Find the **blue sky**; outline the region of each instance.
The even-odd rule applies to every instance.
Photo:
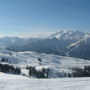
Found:
[[[90,28],[90,0],[0,0],[0,36],[10,36],[8,35],[17,36],[34,36],[46,35],[50,32],[56,32],[62,30],[74,30],[85,31],[89,32]]]

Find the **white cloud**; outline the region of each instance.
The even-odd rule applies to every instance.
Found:
[[[21,32],[23,33],[14,32],[13,34],[9,34],[5,35],[6,34],[0,34],[0,37],[7,37],[5,36],[10,37],[19,37],[23,38],[34,37],[42,37],[43,38],[48,36],[51,32],[47,32],[41,31],[43,32],[27,32],[29,33]]]

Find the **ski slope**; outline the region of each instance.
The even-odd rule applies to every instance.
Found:
[[[49,54],[39,53],[34,52],[30,51],[22,52],[15,52],[7,50],[0,50],[0,59],[4,58],[3,57],[7,58],[10,63],[16,65],[20,66],[22,68],[27,66],[28,65],[34,66],[38,66],[38,60],[36,59],[41,58],[42,60],[42,66],[45,67],[50,67],[52,71],[51,74],[50,78],[51,77],[57,77],[56,73],[59,72],[59,73],[61,72],[65,72],[69,73],[68,72],[70,73],[72,68],[77,67],[83,68],[85,66],[89,66],[90,64],[90,60],[78,59],[79,58],[67,57],[61,56]],[[21,70],[24,71],[26,70]]]
[[[12,75],[8,74],[0,73],[0,90],[90,90],[90,78],[66,78],[52,79],[36,79],[30,78],[32,79],[23,76],[17,75]]]
[[[34,65],[38,66],[38,62],[37,58],[41,58],[42,60],[42,65],[44,66],[48,66],[52,68],[52,70],[51,74],[50,79],[38,79],[34,77],[35,78],[29,78],[25,76],[19,75],[8,74],[2,73],[0,71],[0,90],[90,90],[90,78],[57,78],[57,77],[56,73],[59,72],[64,72],[62,71],[69,72],[70,72],[70,68],[77,67],[82,67],[82,68],[86,65],[90,65],[90,61],[88,60],[80,59],[71,57],[67,57],[54,55],[41,53],[31,52],[32,51],[26,52],[15,52],[7,50],[0,50],[0,59],[4,58],[3,57],[7,58],[10,63],[14,65],[17,65],[21,67],[22,71],[28,74],[28,70],[27,72],[24,67],[28,65]]]

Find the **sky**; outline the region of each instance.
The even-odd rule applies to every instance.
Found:
[[[26,37],[30,36],[34,37],[41,36],[45,36],[53,32],[57,32],[61,30],[76,30],[89,32],[90,30],[90,0],[0,0],[0,37],[5,36],[19,36]]]

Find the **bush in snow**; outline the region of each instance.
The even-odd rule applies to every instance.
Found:
[[[72,74],[68,72],[69,73],[67,73],[63,71],[64,72],[57,72],[57,75],[60,77],[72,77]]]
[[[9,63],[10,64],[9,60],[7,58],[3,57],[3,59],[2,57],[0,61],[2,62]]]
[[[39,65],[42,65],[42,59],[40,58],[38,58]]]
[[[8,62],[8,59],[3,57],[1,60],[1,62]]]
[[[14,74],[20,74],[21,73],[21,69],[17,67],[14,69]]]

